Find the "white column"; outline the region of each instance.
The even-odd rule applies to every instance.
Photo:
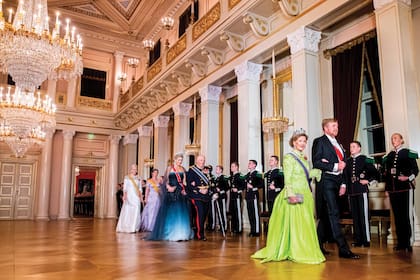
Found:
[[[248,161],[251,159],[257,160],[260,166],[261,162],[261,126],[260,93],[260,76],[262,69],[262,65],[246,61],[245,62],[235,67],[235,73],[237,77],[238,85],[238,140],[239,162],[240,168],[243,173],[247,172]]]
[[[149,167],[145,165],[145,159],[150,159],[152,153],[151,148],[152,150],[152,144],[151,146],[153,127],[151,126],[140,126],[138,129],[139,136],[139,140],[138,159],[139,174],[142,178],[146,179],[150,177]],[[163,171],[162,170],[161,175],[163,175]]]
[[[168,152],[169,148],[168,137],[168,124],[170,117],[168,116],[158,116],[153,118],[154,128],[154,167],[158,169],[161,174],[163,174],[167,167],[169,157]]]
[[[50,190],[51,170],[51,166],[52,160],[51,162],[52,150],[52,139],[54,134],[54,130],[48,130],[46,136],[46,140],[43,147],[42,152],[41,159],[40,186],[38,192],[36,216],[35,215],[36,220],[49,220],[49,204]]]
[[[206,163],[215,166],[220,163],[219,160],[219,145],[222,143],[219,143],[219,104],[220,96],[222,89],[221,87],[210,85],[205,87],[198,90],[201,98],[201,153],[206,156]]]
[[[189,134],[190,132],[190,115],[192,104],[188,103],[180,102],[173,105],[172,108],[174,112],[174,131],[173,136],[174,144],[173,146],[174,154],[182,152],[184,154],[184,158],[186,158],[184,152],[186,144],[190,144]]]
[[[72,152],[73,136],[75,135],[75,131],[69,130],[63,130],[63,139],[62,162],[62,173],[60,190],[58,219],[65,219],[65,220],[70,218],[69,213],[70,209],[71,191],[71,177],[72,169],[71,171],[72,156]]]
[[[230,157],[231,141],[230,132],[231,134],[231,104],[227,101],[225,101],[223,105],[223,131],[222,133],[223,137],[222,142],[222,151],[223,159],[222,164],[224,168],[224,174],[229,176],[230,172],[230,165],[231,161]],[[232,147],[235,148],[237,147]]]
[[[104,217],[111,218],[116,218],[116,187],[118,183],[118,155],[119,143],[121,136],[117,135],[110,135],[109,137],[110,143],[109,162],[108,183],[108,187],[104,189],[107,190],[104,197],[107,199],[107,210]],[[127,173],[127,170],[124,171]]]
[[[319,49],[318,45],[321,37],[321,32],[315,31],[306,27],[302,27],[287,36],[287,41],[290,47],[291,53],[293,98],[294,102],[293,107],[294,111],[292,122],[294,122],[294,129],[302,128],[306,130],[310,140],[320,136],[322,130],[321,125],[321,117],[320,76],[319,69],[320,69],[318,53]]]
[[[390,147],[390,136],[395,132],[399,132],[404,136],[406,145],[412,149],[420,152],[420,125],[419,92],[417,86],[416,70],[414,63],[414,53],[413,30],[411,1],[407,0],[373,0],[374,4],[377,29],[379,58],[381,74],[382,96],[385,134],[387,147]],[[415,233],[415,246],[420,246],[420,225],[417,218]],[[420,194],[417,190],[415,193],[415,203],[420,206]],[[392,236],[397,236],[393,234],[387,238],[389,243],[393,243]],[[417,207],[415,216],[419,217],[420,213],[420,207]]]
[[[137,154],[137,146],[138,134],[128,134],[124,136],[123,141],[123,152],[124,150],[123,157],[123,163],[121,167],[123,170],[127,172],[132,164],[140,164],[136,162]]]
[[[56,103],[55,99],[56,95],[57,80],[53,79],[48,79],[47,91],[47,95],[51,98],[54,103]]]
[[[76,92],[77,82],[78,78],[72,78],[68,81],[67,92],[67,100],[66,109],[74,109],[75,105],[76,97]]]
[[[121,73],[123,71],[122,66],[123,59],[124,55],[124,52],[116,51],[114,53],[114,71],[113,86],[114,84],[113,92],[112,97],[113,95],[113,105],[112,110],[113,108],[113,113],[116,113],[118,109],[118,105],[119,95],[121,83],[118,79],[118,77]]]

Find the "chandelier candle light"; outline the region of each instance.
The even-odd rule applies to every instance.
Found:
[[[81,60],[83,44],[80,36],[75,34],[75,28],[70,28],[70,20],[66,21],[63,38],[61,35],[59,13],[56,14],[56,19],[52,34],[49,30],[49,24],[47,0],[20,0],[15,14],[12,9],[8,9],[8,17],[6,22],[3,13],[2,0],[0,0],[0,69],[11,76],[16,85],[14,89],[10,86],[5,93],[4,88],[0,88],[0,139],[8,144],[17,157],[22,157],[33,144],[40,144],[45,140],[46,130],[55,128],[55,106],[48,96],[42,98],[40,92],[34,92],[50,75],[56,78],[70,78],[81,74],[83,68]]]

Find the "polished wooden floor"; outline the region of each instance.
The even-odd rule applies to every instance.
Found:
[[[414,248],[413,253],[396,253],[389,247],[374,240],[372,247],[353,250],[363,257],[359,260],[338,259],[336,247],[330,243],[329,248],[333,253],[324,264],[316,265],[297,264],[287,261],[262,264],[250,258],[251,254],[264,245],[266,239],[230,235],[224,240],[219,232],[208,234],[208,241],[170,242],[154,242],[143,240],[141,234],[129,234],[115,233],[116,220],[76,219],[71,221],[52,221],[48,222],[24,221],[0,221],[0,279],[165,279],[291,279],[405,279],[420,279],[420,247]]]

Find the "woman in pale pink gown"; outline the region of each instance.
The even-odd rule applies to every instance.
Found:
[[[160,183],[161,183],[158,176],[159,171],[157,169],[153,169],[152,173],[152,177],[146,183],[145,201],[146,205],[142,213],[140,231],[152,231],[154,226],[161,202],[162,190],[161,192]]]

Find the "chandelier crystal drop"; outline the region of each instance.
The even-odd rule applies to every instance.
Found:
[[[0,88],[0,141],[6,141],[17,157],[22,157],[33,144],[42,144],[45,140],[48,130],[55,128],[55,106],[49,96],[41,97],[41,92],[34,92],[47,78],[54,79],[70,79],[81,75],[83,69],[82,60],[82,52],[83,44],[80,36],[75,34],[75,28],[70,28],[70,20],[66,19],[66,24],[61,33],[61,22],[57,12],[52,32],[50,33],[47,0],[19,0],[16,11],[8,9],[7,21],[3,13],[3,0],[0,0],[0,70],[10,75],[15,83],[16,87],[10,87],[4,92],[4,88]]]

